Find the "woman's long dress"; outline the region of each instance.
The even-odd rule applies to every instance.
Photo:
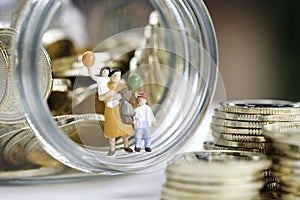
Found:
[[[119,110],[120,108],[119,104],[111,108],[107,106],[107,101],[105,101],[105,107],[104,114],[105,118],[104,129],[104,136],[107,138],[115,138],[123,136],[128,136],[133,134],[133,130],[131,125],[129,125],[122,123]],[[117,92],[125,88],[125,85],[119,83],[117,88],[116,89],[110,81],[107,85],[110,90]]]

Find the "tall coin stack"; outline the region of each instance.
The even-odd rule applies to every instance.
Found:
[[[208,151],[192,152],[182,154],[174,158],[172,163],[167,166],[166,173],[166,181],[162,189],[161,196],[162,200],[196,199],[215,200],[223,199],[224,200],[252,200],[260,198],[260,189],[264,186],[263,172],[266,168],[270,167],[271,163],[266,157],[265,155],[256,153],[240,151],[219,151],[212,150]]]
[[[270,155],[274,150],[270,140],[266,140],[262,130],[265,125],[277,123],[284,123],[300,121],[300,105],[290,101],[270,100],[243,100],[239,101],[234,101],[222,102],[214,111],[211,124],[211,131],[214,142],[206,141],[204,144],[204,149],[215,149],[236,150],[254,152]],[[278,182],[277,177],[274,177],[270,170],[266,170],[265,185],[262,191],[262,196],[269,196],[271,195],[276,196],[276,192],[278,187]]]
[[[273,162],[272,169],[273,173],[279,180],[279,189],[277,193],[279,199],[283,200],[287,200],[300,199],[300,136],[300,122],[292,122],[288,123],[284,123],[272,124],[268,125],[263,128],[263,133],[268,140],[272,141],[272,143],[275,148],[275,150],[271,156]]]

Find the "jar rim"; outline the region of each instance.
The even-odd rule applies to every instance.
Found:
[[[174,22],[178,26],[177,30],[181,38],[186,39],[185,35],[189,30],[185,29],[185,25],[181,23],[185,16],[179,16],[178,5],[183,9],[187,9],[186,12],[193,12],[187,14],[190,25],[197,24],[193,29],[198,29],[193,34],[201,33],[195,41],[199,44],[198,51],[202,53],[202,57],[195,63],[201,65],[201,68],[197,68],[190,71],[185,69],[190,68],[191,62],[180,72],[185,73],[196,73],[197,76],[193,76],[191,87],[197,94],[193,96],[196,99],[191,99],[187,105],[191,105],[197,102],[193,113],[186,115],[193,115],[197,110],[197,114],[189,117],[195,121],[186,122],[184,127],[172,131],[183,131],[191,134],[182,136],[182,141],[177,141],[181,138],[172,138],[173,142],[168,143],[167,148],[148,156],[146,160],[140,156],[135,162],[125,162],[121,159],[94,156],[98,153],[91,151],[77,145],[64,135],[54,122],[51,116],[49,109],[40,94],[34,95],[39,89],[35,79],[38,70],[37,63],[38,54],[37,50],[41,45],[42,36],[56,10],[60,7],[60,1],[31,1],[23,11],[21,20],[18,25],[17,42],[17,63],[16,74],[18,78],[17,83],[22,101],[26,118],[38,139],[45,150],[51,155],[66,165],[79,170],[89,172],[95,172],[103,174],[115,174],[127,172],[138,172],[149,171],[157,169],[159,164],[165,165],[174,153],[174,149],[170,151],[175,143],[182,150],[187,143],[186,139],[190,139],[196,131],[203,116],[207,108],[210,103],[215,90],[217,71],[217,49],[216,38],[211,19],[203,1],[188,0],[181,3],[173,1],[169,1],[164,4],[151,0],[151,2],[163,17],[164,23],[170,31],[173,27]],[[169,11],[177,12],[171,17],[181,19],[171,23],[167,18],[171,16],[165,16],[164,10],[167,6],[171,7]],[[191,52],[191,47],[188,47],[189,57],[193,56],[193,52]],[[194,45],[186,40],[182,45]],[[196,85],[198,81],[204,84],[200,87]],[[186,52],[183,52],[183,59],[185,59]],[[30,73],[32,78],[27,78]]]

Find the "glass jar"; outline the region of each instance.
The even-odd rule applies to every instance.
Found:
[[[195,0],[178,1],[174,0],[161,1],[157,0],[150,0],[146,2],[137,0],[89,1],[30,0],[18,1],[18,6],[14,6],[14,1],[8,0],[3,3],[9,5],[6,13],[1,12],[1,17],[6,23],[1,23],[2,28],[15,29],[15,43],[12,44],[11,63],[13,71],[11,77],[13,88],[22,111],[19,123],[24,119],[45,151],[60,162],[72,168],[86,172],[94,172],[102,174],[115,174],[131,172],[147,172],[163,168],[174,154],[184,151],[189,147],[213,97],[217,76],[217,47],[215,34],[209,14],[203,1]],[[53,115],[103,114],[95,90],[94,84],[88,76],[87,69],[81,62],[81,55],[86,49],[94,52],[96,56],[94,71],[98,72],[100,66],[108,65],[114,68],[120,68],[124,71],[123,79],[126,80],[130,74],[134,73],[139,75],[142,79],[142,84],[137,91],[146,91],[149,95],[148,104],[154,113],[158,125],[152,131],[152,152],[126,153],[122,150],[122,141],[116,140],[117,152],[115,156],[107,156],[108,145],[107,139],[103,137],[103,128],[101,123],[105,123],[105,119],[92,120],[88,123],[75,125],[78,136],[81,142],[79,143],[70,138],[54,119]],[[54,90],[53,79],[68,78],[71,82],[72,97],[54,101],[64,101],[69,105],[67,113],[58,112],[53,114],[52,109],[49,105]],[[77,106],[83,102],[77,99],[85,92],[76,93],[82,86],[92,100],[82,106]],[[134,148],[134,133],[129,138],[130,147]],[[104,144],[92,144],[98,137]],[[93,139],[85,140],[85,137],[89,138],[89,131],[93,132]],[[61,42],[59,48],[55,47],[57,41]],[[65,57],[71,58],[72,61],[65,61]],[[69,65],[67,70],[61,65]],[[89,86],[92,92],[87,92]],[[8,16],[15,16],[11,18],[4,18]],[[45,54],[44,59],[41,52]]]

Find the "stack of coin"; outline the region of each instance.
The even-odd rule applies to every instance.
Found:
[[[239,199],[247,200],[260,199],[260,190],[264,184],[264,170],[270,166],[271,162],[267,159],[265,155],[251,152],[237,151],[219,151],[209,150],[211,151],[192,152],[185,153],[175,157],[172,162],[167,167],[166,172],[166,180],[161,193],[161,199],[165,200],[194,199],[200,199],[213,200],[226,199],[230,200]]]
[[[300,121],[300,105],[294,102],[277,100],[242,100],[240,101],[229,101],[220,103],[218,108],[215,109],[213,115],[211,125],[211,131],[214,142],[208,141],[203,144],[204,149],[234,150],[247,151],[270,155],[274,150],[270,141],[266,140],[265,136],[262,134],[262,130],[265,125],[276,123],[284,123]],[[265,172],[270,175],[265,177],[265,185],[262,194],[268,196],[271,194],[275,197],[278,186],[278,182],[277,177],[273,175],[270,169]]]
[[[270,142],[268,142],[262,134],[262,129],[264,125],[273,123],[282,122],[300,121],[300,105],[289,101],[271,100],[243,100],[239,101],[221,102],[218,108],[215,109],[212,119],[211,126],[211,132],[215,142],[212,144],[206,141],[204,148],[209,149],[230,149],[250,151],[262,153],[267,153],[272,150]]]
[[[275,148],[275,150],[271,156],[273,162],[272,169],[273,174],[279,179],[279,189],[277,193],[278,199],[285,200],[296,199],[300,199],[300,147],[299,143],[300,139],[300,122],[292,122],[288,123],[281,123],[266,125],[263,129],[263,133],[268,141],[270,140]]]

